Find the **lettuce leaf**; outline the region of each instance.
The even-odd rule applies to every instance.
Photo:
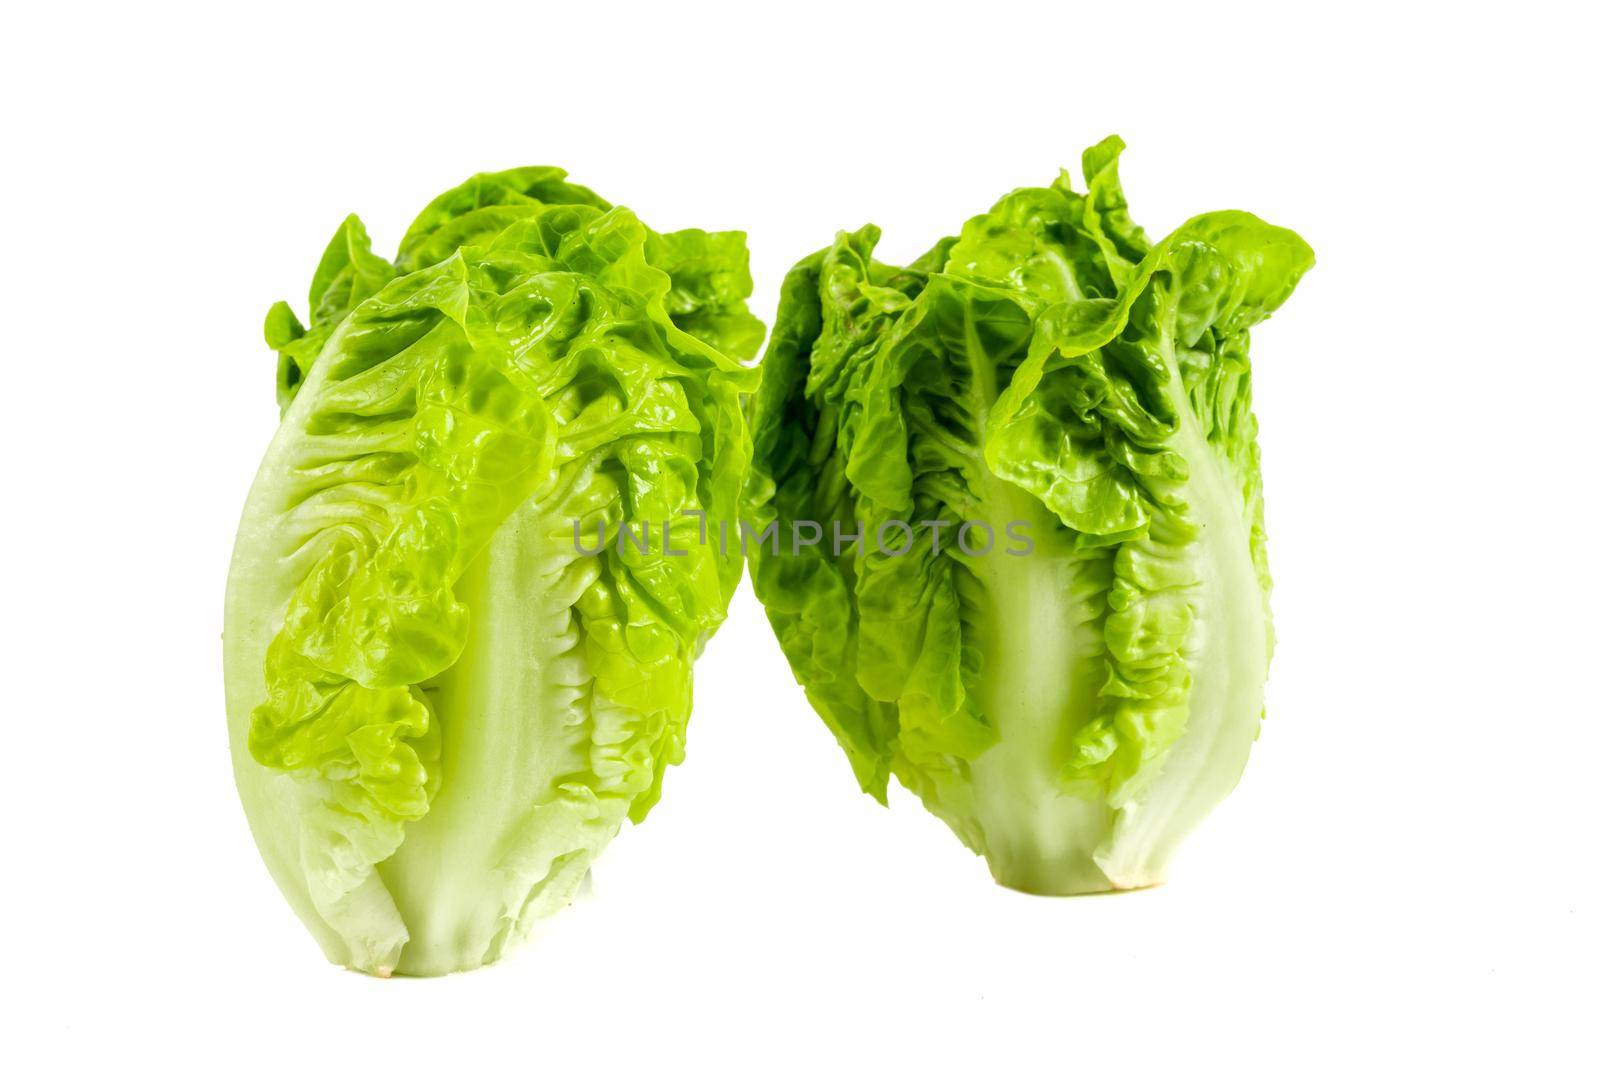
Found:
[[[313,278],[309,328],[280,303],[269,312],[266,335],[279,355],[282,420],[245,505],[229,581],[224,653],[236,781],[260,849],[282,890],[333,961],[373,973],[441,974],[493,962],[541,917],[564,905],[624,818],[642,819],[659,796],[665,766],[682,760],[694,658],[721,621],[742,566],[699,540],[684,510],[731,522],[750,453],[739,404],[755,378],[738,360],[760,342],[761,327],[743,307],[750,283],[742,234],[656,234],[551,167],[477,176],[429,204],[406,234],[394,265],[378,258],[354,216],[338,229]],[[616,537],[620,524],[653,530],[655,551]],[[667,521],[677,520],[671,555],[658,542]]]
[[[874,260],[878,231],[869,225],[801,262],[787,278],[752,415],[754,454],[743,507],[752,526],[809,522],[865,533],[863,545],[822,543],[750,554],[754,585],[794,672],[845,751],[863,789],[882,800],[892,773],[987,861],[1000,883],[1053,895],[1159,883],[1178,843],[1236,783],[1258,729],[1271,636],[1256,425],[1250,403],[1249,329],[1278,308],[1313,261],[1297,235],[1237,210],[1197,216],[1154,247],[1129,215],[1117,168],[1122,142],[1113,136],[1083,154],[1087,191],[1074,191],[1065,173],[1049,187],[1016,189],[904,270]]]

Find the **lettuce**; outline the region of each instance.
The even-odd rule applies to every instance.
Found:
[[[752,415],[753,459],[743,507],[752,529],[776,524],[783,546],[749,556],[755,588],[797,679],[843,748],[863,789],[884,802],[891,773],[986,860],[1002,885],[1060,895],[1159,884],[1176,845],[1236,784],[1258,729],[1272,639],[1256,427],[1251,408],[1249,329],[1279,307],[1313,259],[1297,235],[1236,210],[1198,216],[1155,245],[1130,218],[1116,168],[1123,142],[1113,137],[1084,153],[1085,192],[1073,190],[1065,173],[1049,187],[1017,189],[905,269],[872,258],[879,231],[869,225],[804,260],[787,276]],[[829,531],[822,539],[788,532],[809,522]]]
[[[277,352],[281,421],[244,508],[228,583],[224,646],[228,715],[237,785],[259,848],[280,888],[333,962],[375,973],[437,974],[490,963],[570,897],[625,817],[640,821],[658,798],[665,766],[682,760],[694,658],[722,620],[742,562],[700,542],[682,520],[670,555],[623,539],[603,553],[581,550],[621,524],[655,530],[689,510],[721,522],[733,517],[750,450],[739,404],[755,378],[738,360],[753,355],[764,330],[744,307],[751,288],[742,233],[655,233],[550,167],[477,176],[433,201],[406,232],[394,263],[374,254],[359,219],[340,225],[312,277],[309,325],[280,303],[267,314],[266,339]]]

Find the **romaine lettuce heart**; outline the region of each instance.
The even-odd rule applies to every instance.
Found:
[[[376,256],[354,216],[339,228],[313,279],[309,329],[281,303],[268,314],[267,339],[279,352],[283,418],[246,503],[229,580],[224,654],[237,784],[260,849],[280,887],[334,962],[377,973],[437,974],[493,962],[542,916],[563,905],[626,816],[639,821],[659,796],[664,767],[682,759],[694,658],[721,621],[742,564],[688,537],[671,556],[629,548],[586,555],[602,523],[659,526],[687,510],[731,522],[750,453],[739,405],[755,374],[738,363],[759,345],[762,329],[743,304],[751,289],[742,234],[657,234],[548,167],[478,176],[434,201],[410,228],[394,266]]]
[[[1122,141],[1112,137],[1084,153],[1087,193],[1074,192],[1065,174],[1048,188],[1017,189],[905,269],[872,259],[879,232],[870,225],[801,262],[787,278],[752,417],[754,456],[743,507],[751,525],[811,523],[897,532],[887,543],[842,553],[831,541],[749,557],[757,594],[811,703],[839,739],[863,788],[883,801],[891,772],[987,860],[1000,883],[1053,895],[1158,884],[1178,843],[1236,783],[1257,730],[1272,639],[1255,419],[1250,409],[1249,329],[1279,307],[1313,260],[1298,236],[1239,211],[1198,216],[1153,247],[1129,217],[1117,170]],[[957,544],[962,528],[989,530],[985,543]]]

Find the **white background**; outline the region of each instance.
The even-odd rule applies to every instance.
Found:
[[[1596,187],[1592,34],[1550,6],[1266,5],[1011,5],[993,1],[952,7],[751,3],[718,11],[669,2],[631,13],[597,5],[332,9],[275,4],[12,10],[4,33],[3,504],[6,549],[3,922],[6,1057],[15,1063],[130,1052],[209,1061],[573,1061],[1595,1062],[1597,734]],[[764,317],[786,267],[843,228],[878,221],[888,260],[912,255],[1017,184],[1039,184],[1113,130],[1129,141],[1122,169],[1136,218],[1157,237],[1200,210],[1243,207],[1306,235],[1319,264],[1254,344],[1279,634],[1264,732],[1242,786],[1182,851],[1167,888],[1121,896],[1050,901],[996,889],[979,861],[901,791],[887,813],[856,791],[843,756],[802,699],[747,588],[700,666],[689,754],[648,823],[625,830],[595,869],[595,888],[508,964],[446,980],[381,982],[330,968],[282,902],[257,858],[231,786],[219,672],[222,589],[237,514],[277,415],[260,318],[273,299],[302,296],[326,237],[356,209],[386,254],[422,203],[475,170],[554,162],[657,227],[747,228]]]

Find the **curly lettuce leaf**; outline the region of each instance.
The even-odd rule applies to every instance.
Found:
[[[667,297],[667,310],[677,326],[737,360],[755,357],[765,334],[765,326],[745,307],[753,289],[744,234],[736,232],[713,232],[692,229],[652,236],[647,246],[647,256],[651,264],[671,275],[674,284]]]
[[[285,301],[270,307],[263,330],[268,345],[280,354],[277,382],[280,409],[286,409],[330,335],[356,305],[379,291],[397,275],[394,266],[372,252],[369,236],[357,215],[349,215],[335,232],[314,274],[310,289],[311,326],[303,326]]]

